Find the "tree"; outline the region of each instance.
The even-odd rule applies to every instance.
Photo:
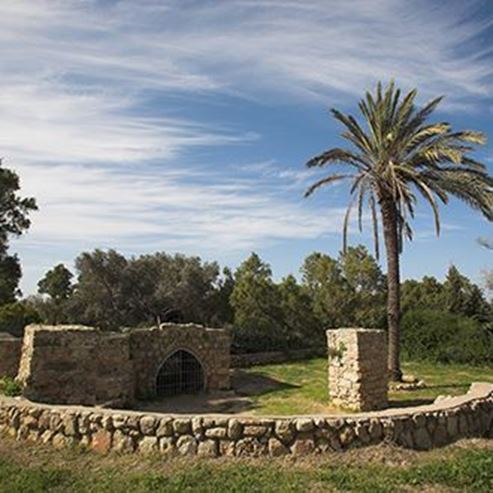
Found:
[[[474,318],[480,321],[487,321],[490,317],[490,307],[479,287],[470,281],[466,276],[462,275],[453,264],[449,269],[444,284],[444,306],[452,313],[460,314],[469,317]]]
[[[319,321],[315,316],[312,309],[312,302],[307,292],[298,283],[293,275],[288,275],[281,281],[277,287],[279,296],[280,310],[282,314],[282,336],[289,347],[306,347],[307,343],[318,347],[325,339],[324,327],[320,325]]]
[[[239,331],[238,338],[250,349],[263,349],[275,347],[277,342],[285,342],[279,336],[281,328],[281,313],[277,289],[272,279],[272,273],[269,265],[263,262],[256,253],[252,253],[238,268],[235,273],[235,284],[230,301],[234,311],[235,330]]]
[[[125,298],[123,291],[124,272],[128,264],[127,259],[114,250],[103,251],[96,248],[95,252],[83,252],[75,261],[78,278],[71,306],[72,313],[71,317],[81,322],[91,325],[97,325],[105,329],[117,328],[125,324],[128,319],[128,302]]]
[[[340,253],[338,261],[342,274],[349,288],[348,297],[348,307],[345,315],[346,321],[346,325],[351,326],[376,327],[382,327],[384,320],[384,313],[382,309],[382,305],[386,296],[385,278],[376,260],[363,245],[359,245],[355,247],[348,247],[347,250]]]
[[[358,105],[366,125],[366,129],[352,116],[333,109],[332,114],[345,128],[342,137],[351,144],[349,148],[334,148],[314,157],[307,162],[307,167],[323,167],[340,164],[347,167],[347,172],[333,173],[315,182],[306,192],[306,197],[322,187],[347,179],[351,180],[350,193],[351,197],[343,225],[343,249],[346,250],[348,225],[353,206],[357,209],[358,224],[361,231],[364,204],[369,205],[373,226],[377,258],[379,253],[378,239],[379,235],[377,209],[380,213],[386,252],[388,292],[387,301],[387,317],[389,340],[389,369],[392,380],[402,380],[400,364],[400,274],[399,259],[405,237],[411,241],[413,234],[410,221],[414,216],[418,194],[431,206],[438,235],[440,226],[438,202],[447,203],[450,195],[456,197],[480,212],[489,220],[493,220],[493,178],[488,175],[486,166],[471,158],[468,153],[474,150],[474,146],[484,144],[486,138],[481,132],[469,131],[454,131],[447,122],[429,123],[428,119],[443,98],[436,98],[421,108],[415,107],[416,88],[403,97],[392,81],[384,91],[378,83],[374,96],[369,91]]]
[[[59,264],[47,272],[43,278],[38,283],[38,292],[41,294],[47,294],[55,301],[59,303],[69,298],[73,290],[72,283],[73,274],[63,264]]]
[[[334,259],[327,255],[317,252],[307,256],[301,268],[303,286],[312,300],[313,312],[320,322],[320,325],[325,329],[340,326],[341,324],[346,325],[346,318],[344,314],[348,312],[348,308],[350,288],[343,275],[339,263]]]
[[[29,217],[31,211],[37,210],[37,206],[34,198],[23,198],[19,196],[20,182],[18,175],[12,170],[3,167],[2,161],[0,158],[0,305],[14,302],[17,295],[19,294],[18,285],[21,275],[21,269],[19,260],[16,255],[8,255],[8,241],[10,236],[19,236],[29,228],[31,223]]]

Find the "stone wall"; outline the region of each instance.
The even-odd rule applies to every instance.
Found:
[[[108,407],[122,407],[130,404],[135,396],[144,399],[156,397],[156,379],[163,362],[177,350],[187,350],[198,359],[203,368],[206,390],[228,389],[230,385],[229,369],[231,340],[229,331],[221,329],[211,329],[191,324],[164,324],[158,328],[137,329],[122,333],[104,332],[94,328],[82,326],[54,326],[32,325],[26,327],[22,347],[21,359],[17,378],[24,386],[24,396],[34,401],[63,404],[102,405]],[[15,377],[14,364],[19,352],[11,355],[8,363],[11,375]]]
[[[156,392],[156,377],[161,366],[168,357],[178,350],[186,350],[193,354],[200,362],[204,370],[206,390],[228,389],[230,385],[230,353],[231,337],[229,331],[222,329],[213,329],[191,324],[163,324],[158,328],[134,329],[129,332],[130,338],[130,352],[134,367],[136,397],[143,399],[155,398]]]
[[[29,325],[25,330],[19,372],[17,378],[24,386],[24,396],[37,402],[116,406],[123,406],[132,401],[133,395],[133,370],[129,353],[128,336],[117,333],[106,333],[94,328],[82,326],[55,326]]]
[[[331,329],[327,330],[329,360],[328,369],[329,393],[331,400],[334,405],[356,411],[367,411],[386,408],[387,404],[388,378],[386,333],[380,330],[348,328],[346,329]]]
[[[22,345],[22,339],[13,336],[7,333],[0,333],[0,377],[5,376],[13,378],[17,375]]]
[[[235,456],[239,457],[291,455],[298,456],[331,451],[340,451],[384,442],[421,450],[444,445],[463,437],[493,437],[493,384],[473,384],[467,395],[441,400],[433,404],[414,408],[391,409],[363,414],[325,416],[279,417],[249,417],[226,415],[180,416],[89,408],[41,405],[0,396],[0,435],[5,432],[18,439],[50,444],[58,448],[81,445],[97,452],[160,453],[164,455]]]

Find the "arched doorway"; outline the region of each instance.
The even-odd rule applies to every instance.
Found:
[[[170,355],[162,365],[157,375],[156,390],[157,396],[161,397],[172,396],[182,394],[192,394],[204,390],[204,374],[202,366],[198,359],[192,354],[185,350],[179,350]]]

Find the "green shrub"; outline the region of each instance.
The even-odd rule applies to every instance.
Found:
[[[445,363],[460,363],[483,364],[493,361],[493,334],[486,324],[482,324],[475,320],[464,316],[430,309],[410,310],[404,314],[401,325],[403,353],[410,359],[417,360],[427,360]]]
[[[20,395],[22,392],[22,385],[15,380],[9,377],[2,377],[0,380],[0,393],[10,397],[14,397]]]
[[[36,310],[22,303],[16,302],[0,306],[0,332],[7,332],[14,336],[21,337],[23,336],[25,326],[34,323],[38,323],[42,321]]]

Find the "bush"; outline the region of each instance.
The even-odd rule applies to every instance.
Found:
[[[402,333],[402,347],[404,355],[413,360],[427,360],[445,363],[459,363],[482,364],[493,362],[493,333],[488,326],[468,317],[441,311],[428,309],[421,310],[411,310],[405,313],[402,319],[401,329]]]
[[[9,377],[2,377],[0,380],[0,393],[12,397],[17,396],[22,393],[22,386],[20,383]]]
[[[25,326],[34,323],[38,323],[42,321],[37,311],[30,307],[22,303],[17,302],[4,305],[0,307],[0,332],[7,332],[16,337],[22,337]]]

